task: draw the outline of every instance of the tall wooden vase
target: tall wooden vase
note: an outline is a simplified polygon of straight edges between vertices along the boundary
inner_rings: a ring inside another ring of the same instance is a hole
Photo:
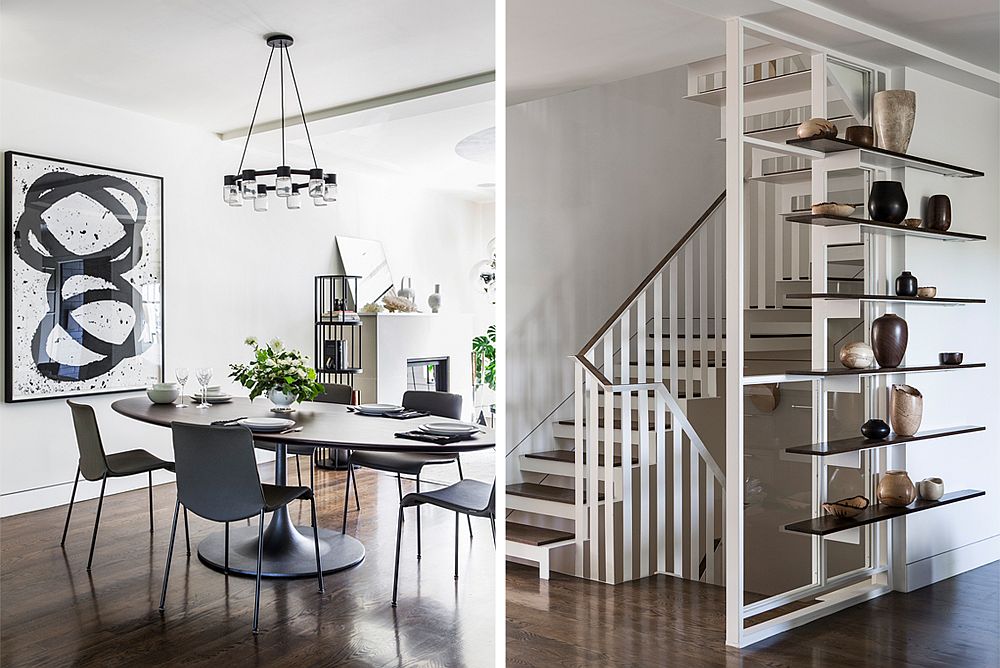
[[[878,147],[897,153],[906,153],[910,140],[915,119],[916,101],[916,95],[914,91],[904,90],[889,90],[875,93],[873,101],[873,116],[878,138]]]
[[[871,344],[876,361],[881,368],[897,368],[902,361],[908,342],[908,327],[906,321],[895,314],[888,313],[872,321],[871,332]]]

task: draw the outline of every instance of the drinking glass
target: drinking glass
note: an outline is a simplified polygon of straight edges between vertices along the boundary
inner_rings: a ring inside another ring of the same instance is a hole
[[[207,394],[207,387],[213,376],[213,369],[206,367],[196,369],[196,377],[202,389],[202,400],[198,408],[204,409],[208,409]]]
[[[183,367],[181,368],[177,368],[175,373],[177,381],[181,385],[180,402],[176,407],[188,407],[188,405],[184,403],[184,388],[189,378],[189,370]]]

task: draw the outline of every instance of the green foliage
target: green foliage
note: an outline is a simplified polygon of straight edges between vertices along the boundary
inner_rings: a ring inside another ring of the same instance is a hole
[[[324,391],[324,386],[316,380],[316,370],[308,364],[304,355],[297,351],[285,349],[281,341],[274,338],[265,345],[261,346],[254,337],[248,337],[244,342],[254,350],[254,360],[248,364],[230,364],[230,376],[249,390],[250,400],[267,393],[273,388],[295,397],[297,401],[311,401]]]
[[[487,330],[486,334],[474,337],[472,342],[474,365],[474,374],[477,384],[487,384],[491,390],[496,390],[496,330],[495,325],[491,325]]]

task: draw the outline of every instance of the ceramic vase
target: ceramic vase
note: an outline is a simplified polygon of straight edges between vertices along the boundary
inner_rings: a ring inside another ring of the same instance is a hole
[[[874,129],[870,126],[849,126],[845,132],[845,140],[858,146],[866,147],[870,147],[874,146]]]
[[[864,423],[861,428],[861,432],[864,437],[871,440],[882,440],[888,437],[890,433],[890,426],[881,419],[872,419]]]
[[[293,410],[292,405],[296,399],[294,395],[286,393],[276,388],[272,388],[268,394],[268,398],[274,406],[272,409],[273,412],[289,412]]]
[[[409,301],[415,303],[415,294],[412,288],[412,278],[403,277],[401,280],[401,286],[396,295]]]
[[[904,436],[911,436],[917,433],[922,420],[923,398],[921,393],[916,388],[903,384],[893,384],[890,389],[889,415],[892,428],[897,435]]]
[[[894,368],[898,367],[904,356],[908,341],[908,327],[906,321],[895,314],[888,313],[874,320],[871,327],[871,340],[874,357],[879,366],[883,368]]]
[[[863,341],[847,343],[841,350],[839,354],[839,359],[841,363],[845,368],[856,369],[862,369],[870,367],[874,360],[874,354],[872,348]]]
[[[923,480],[917,483],[917,491],[920,498],[929,501],[937,501],[943,496],[945,490],[942,478],[932,477]]]
[[[916,490],[906,471],[902,470],[890,470],[881,476],[877,488],[877,499],[880,504],[895,507],[901,507],[906,506],[913,502],[916,497]]]
[[[897,181],[874,181],[872,185],[868,201],[868,208],[871,221],[885,222],[893,224],[899,224],[905,219],[908,208],[908,203],[904,192],[902,183]]]
[[[431,309],[432,313],[438,313],[441,303],[440,284],[435,284],[435,292],[428,297],[428,304]]]
[[[895,279],[895,292],[897,296],[905,296],[910,297],[917,296],[918,286],[917,278],[908,271],[904,271]]]
[[[928,199],[924,215],[924,225],[926,228],[940,231],[946,231],[950,228],[952,220],[951,201],[947,195],[937,194],[932,196]]]
[[[874,125],[877,131],[878,147],[897,153],[906,153],[912,133],[915,118],[916,102],[916,95],[914,91],[904,90],[889,90],[874,93],[873,110]]]

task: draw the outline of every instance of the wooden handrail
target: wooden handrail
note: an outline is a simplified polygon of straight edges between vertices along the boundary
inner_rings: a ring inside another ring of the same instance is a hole
[[[586,355],[608,331],[622,314],[630,307],[632,303],[639,295],[651,283],[664,267],[709,218],[722,203],[725,199],[726,191],[723,191],[701,216],[626,299],[590,340],[583,347],[579,353],[580,357]]]

